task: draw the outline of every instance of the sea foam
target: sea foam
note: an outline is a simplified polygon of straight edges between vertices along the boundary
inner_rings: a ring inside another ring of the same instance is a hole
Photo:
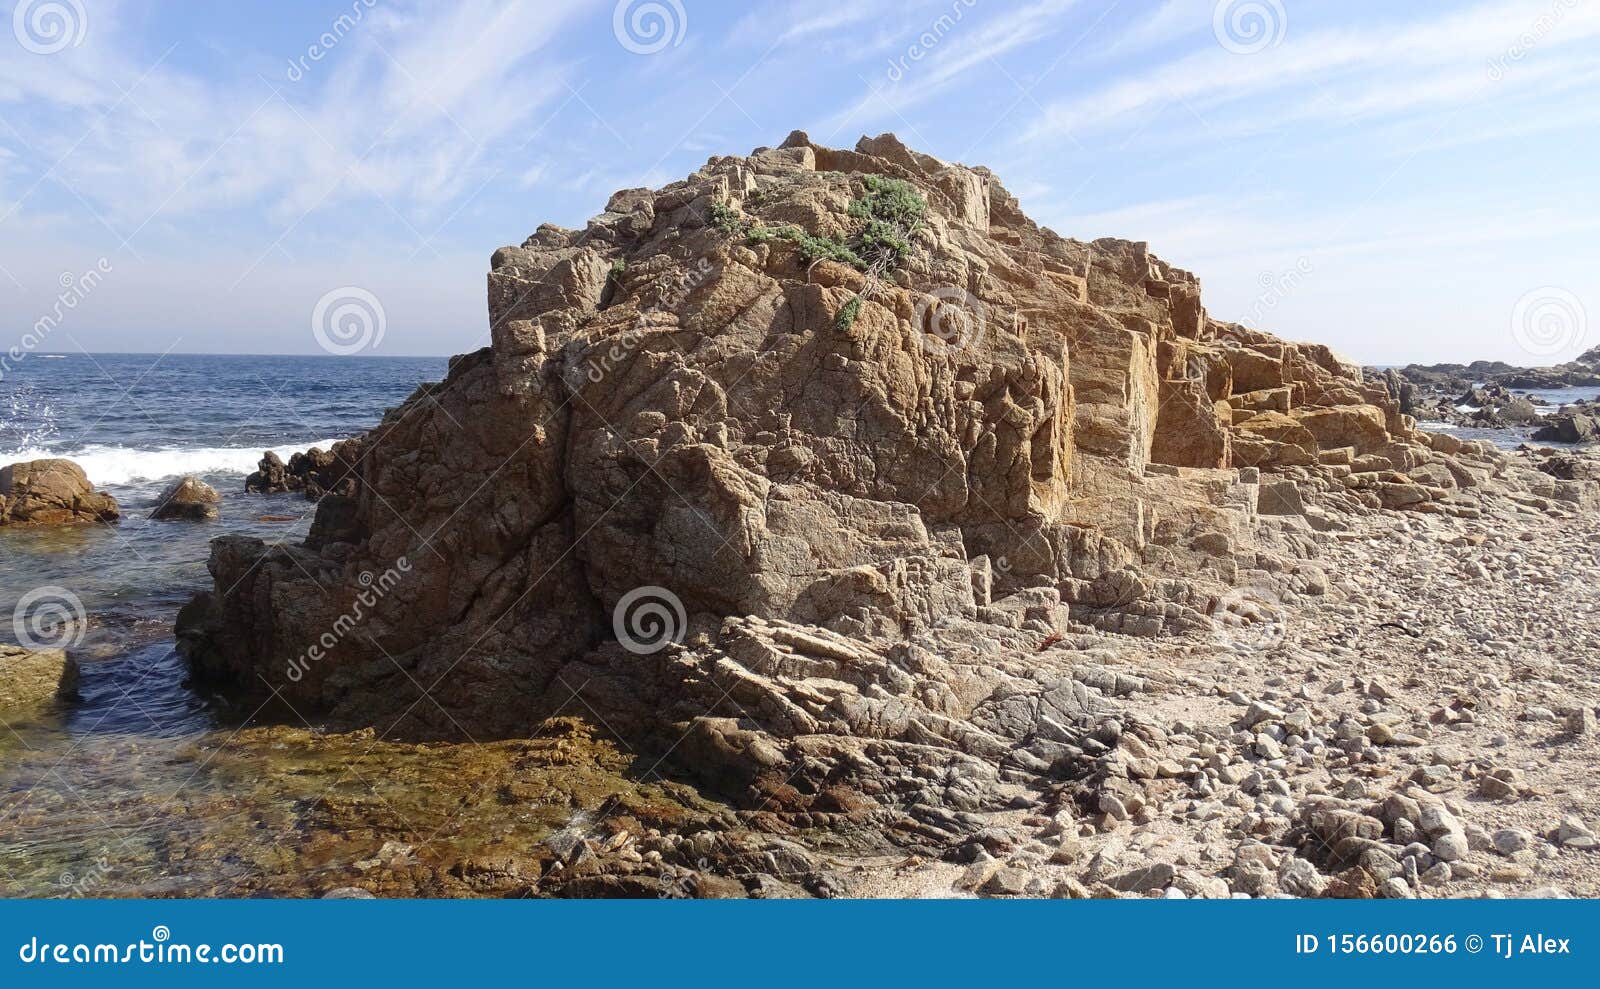
[[[0,461],[5,463],[48,458],[67,458],[83,468],[89,479],[95,485],[119,485],[156,480],[188,474],[201,475],[224,473],[247,474],[255,470],[263,453],[263,447],[201,447],[146,449],[91,444],[65,451],[33,448],[0,454]],[[314,446],[328,449],[338,439],[320,439],[271,448],[283,459]]]

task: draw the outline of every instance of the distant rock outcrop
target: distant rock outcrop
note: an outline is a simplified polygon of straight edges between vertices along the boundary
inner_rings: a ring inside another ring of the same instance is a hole
[[[121,514],[112,495],[95,491],[81,467],[67,459],[44,459],[10,464],[0,469],[0,524],[60,524],[117,521]]]
[[[310,501],[320,500],[325,494],[349,495],[353,493],[357,475],[355,464],[360,448],[355,441],[346,440],[334,444],[326,451],[318,447],[292,454],[287,464],[273,451],[265,451],[256,471],[246,477],[245,492],[258,493],[301,492]]]
[[[1514,482],[1568,503],[1592,497],[1593,485],[1513,467],[1487,445],[1419,431],[1391,387],[1317,344],[1294,344],[1206,314],[1197,278],[1125,240],[1068,240],[1030,221],[992,173],[918,154],[888,134],[836,151],[795,133],[780,147],[720,159],[660,190],[622,190],[581,232],[544,225],[521,245],[495,251],[488,280],[491,347],[453,360],[446,381],[420,390],[369,435],[334,449],[352,484],[320,505],[311,539],[303,547],[228,536],[213,542],[215,593],[189,610],[182,636],[195,671],[350,719],[425,732],[521,733],[559,710],[590,712],[635,748],[661,752],[762,812],[809,826],[842,819],[912,818],[930,835],[968,829],[969,812],[1006,806],[1018,789],[1092,777],[1140,720],[1123,700],[1143,683],[1098,661],[1097,635],[1174,636],[1258,619],[1233,589],[1248,584],[1285,601],[1325,594],[1327,582],[1311,559],[1344,514],[1399,510],[1475,517],[1486,494]],[[264,460],[258,490],[292,483]]]

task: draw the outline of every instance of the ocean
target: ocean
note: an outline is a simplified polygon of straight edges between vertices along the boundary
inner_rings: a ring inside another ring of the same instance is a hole
[[[83,354],[31,355],[9,365],[0,384],[0,464],[61,456],[79,463],[93,484],[115,496],[124,514],[116,526],[0,530],[0,619],[11,615],[21,595],[41,585],[65,587],[81,602],[91,631],[170,622],[175,606],[209,583],[204,567],[210,539],[225,532],[246,532],[270,539],[300,538],[315,506],[296,495],[245,494],[242,483],[268,448],[283,455],[352,436],[376,425],[385,410],[400,403],[422,382],[443,377],[445,358],[368,358],[256,356]],[[211,483],[222,496],[220,521],[211,523],[156,522],[147,517],[164,485],[186,473]],[[0,637],[15,638],[12,622],[0,620]]]
[[[110,859],[129,864],[126,876],[105,875],[99,893],[219,892],[230,873],[223,866],[174,874],[159,865],[160,849],[175,841],[215,842],[219,820],[172,821],[172,797],[240,800],[239,780],[215,780],[216,754],[249,715],[226,696],[201,694],[185,684],[185,669],[173,646],[172,623],[179,606],[211,584],[205,565],[212,537],[243,532],[272,541],[303,539],[315,506],[297,494],[245,494],[242,483],[268,448],[284,455],[367,431],[423,382],[443,378],[447,359],[95,354],[29,355],[7,365],[0,381],[0,464],[46,457],[68,457],[83,467],[92,483],[117,498],[124,518],[116,525],[0,529],[0,641],[65,646],[81,665],[83,702],[20,718],[6,711],[0,729],[0,895],[70,895],[83,892],[82,875],[107,854],[105,831],[127,832]],[[220,521],[154,521],[147,517],[161,488],[181,474],[201,476],[221,493]],[[167,818],[160,836],[138,819]],[[50,623],[37,621],[45,607],[55,607]]]

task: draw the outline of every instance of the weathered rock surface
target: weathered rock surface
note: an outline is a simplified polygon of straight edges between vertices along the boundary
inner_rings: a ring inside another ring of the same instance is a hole
[[[56,698],[71,699],[77,696],[78,672],[76,664],[60,649],[30,649],[0,643],[0,711],[10,711],[36,705]]]
[[[1025,805],[1114,824],[1150,814],[1141,780],[1171,781],[1196,769],[1162,756],[1165,733],[1140,715],[1144,677],[1106,664],[1105,636],[1162,639],[1210,632],[1266,649],[1282,636],[1281,612],[1329,595],[1321,547],[1352,520],[1394,511],[1473,520],[1490,500],[1514,497],[1555,513],[1594,503],[1595,484],[1536,471],[1481,444],[1419,431],[1391,387],[1315,344],[1292,344],[1206,315],[1196,278],[1124,240],[1070,241],[1034,224],[988,170],[941,163],[885,135],[843,152],[794,134],[780,148],[720,159],[662,190],[624,190],[581,232],[543,225],[525,243],[496,251],[489,276],[490,348],[454,359],[445,382],[424,387],[367,436],[336,446],[337,478],[303,547],[228,536],[213,542],[214,594],[188,608],[180,638],[196,672],[355,721],[423,733],[521,734],[559,712],[593,715],[620,738],[730,793],[752,818],[794,827],[856,826],[941,847],[983,830],[987,814]],[[1249,759],[1280,764],[1305,729],[1273,723],[1246,733]],[[251,490],[291,490],[294,470],[269,457]],[[1277,889],[1277,861],[1239,863],[1254,888]],[[1248,763],[1224,760],[1202,786],[1244,785]],[[1151,874],[1106,869],[1112,889],[1144,889]],[[1339,880],[1352,895],[1374,895],[1365,872]],[[1352,846],[1335,859],[1346,872],[1372,865]],[[1293,871],[1293,890],[1322,885]]]
[[[169,484],[158,497],[151,518],[159,519],[211,520],[219,517],[220,496],[214,488],[205,482],[191,476],[184,476]]]
[[[325,451],[317,447],[293,454],[287,464],[273,451],[265,451],[256,471],[246,477],[245,492],[264,493],[301,492],[308,500],[317,501],[327,494],[348,495],[353,492],[357,478],[356,462],[360,454],[360,446],[353,441],[340,441]]]
[[[45,459],[11,464],[0,469],[0,524],[59,524],[115,521],[121,516],[115,499],[108,494],[95,491],[81,467],[67,459]]]

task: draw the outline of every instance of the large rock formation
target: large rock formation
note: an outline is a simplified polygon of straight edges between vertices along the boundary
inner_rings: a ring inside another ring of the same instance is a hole
[[[943,163],[882,135],[847,151],[819,147],[797,132],[779,148],[720,159],[662,190],[625,189],[581,232],[544,225],[521,245],[496,251],[488,281],[491,347],[453,360],[445,382],[424,387],[339,457],[354,468],[353,490],[323,498],[305,546],[226,536],[212,544],[215,593],[189,609],[182,637],[197,673],[387,729],[522,733],[557,711],[594,717],[638,751],[661,753],[762,812],[816,825],[842,817],[911,819],[924,835],[951,834],[1031,788],[1089,778],[1140,725],[1136,706],[1117,701],[1142,683],[1101,663],[1092,633],[1172,636],[1261,618],[1238,584],[1290,603],[1326,591],[1312,556],[1341,513],[1398,510],[1474,515],[1484,487],[1513,468],[1486,446],[1420,432],[1389,389],[1322,346],[1293,344],[1207,316],[1196,278],[1125,240],[1074,241],[1035,225],[988,170]],[[1543,498],[1578,500],[1593,486],[1528,472]]]
[[[53,524],[115,521],[121,516],[116,502],[112,495],[95,491],[81,467],[67,459],[45,459],[11,464],[0,469],[0,524]]]

